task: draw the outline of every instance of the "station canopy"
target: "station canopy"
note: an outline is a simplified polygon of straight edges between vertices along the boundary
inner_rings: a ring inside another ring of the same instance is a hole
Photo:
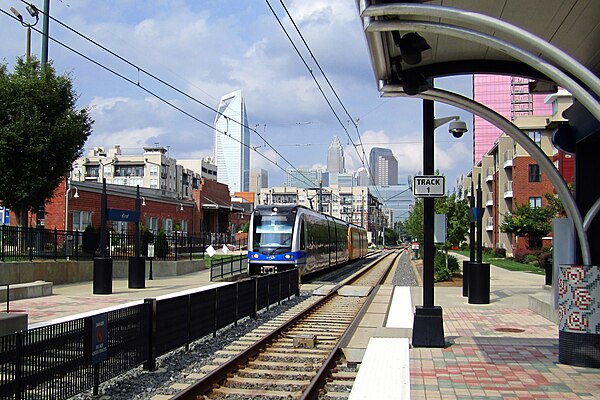
[[[406,94],[414,94],[428,89],[432,78],[444,76],[483,73],[523,76],[536,79],[531,91],[542,93],[551,91],[546,83],[553,80],[506,52],[479,40],[478,34],[488,35],[514,45],[543,59],[547,56],[528,43],[506,34],[502,30],[477,22],[467,22],[465,17],[471,12],[501,20],[527,31],[564,51],[597,76],[600,74],[600,0],[444,0],[422,1],[356,0],[363,23],[373,69],[380,91],[387,85],[402,85]],[[458,16],[441,16],[440,8],[447,10],[460,10]],[[408,8],[415,6],[413,12]]]

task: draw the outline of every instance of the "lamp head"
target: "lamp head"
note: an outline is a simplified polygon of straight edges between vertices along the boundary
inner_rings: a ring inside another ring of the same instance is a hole
[[[27,10],[31,16],[32,17],[37,18],[35,19],[39,18],[39,13],[37,8],[32,4],[28,4],[26,7]]]
[[[449,132],[456,138],[461,138],[464,133],[468,131],[468,130],[467,126],[465,122],[460,120],[458,120],[450,123],[449,128]]]
[[[10,10],[21,23],[23,22],[23,17],[14,7],[10,7]]]

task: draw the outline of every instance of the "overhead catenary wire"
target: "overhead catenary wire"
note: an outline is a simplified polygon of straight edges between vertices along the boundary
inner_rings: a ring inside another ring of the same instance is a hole
[[[86,55],[49,35],[48,36],[49,39],[72,52],[129,83],[135,85],[145,92],[199,123],[221,134],[226,134],[226,132],[219,131],[211,125],[164,98],[145,87],[138,82],[133,80],[106,66]],[[231,139],[252,150],[269,162],[273,164],[278,168],[287,174],[289,172],[275,161],[269,158],[264,154],[259,152],[252,147],[231,136],[226,135]],[[313,184],[311,180],[299,171],[306,180],[305,183]],[[1,12],[16,20],[16,18],[0,8],[0,12]],[[37,32],[42,33],[37,28],[33,27],[31,28]],[[288,162],[289,165],[297,171],[297,168]]]
[[[359,158],[363,162],[363,166],[368,167],[368,161],[366,161],[366,156],[357,123],[352,117],[334,88],[312,51],[299,28],[282,0],[280,2],[287,15],[305,46],[311,57],[327,83],[330,89],[338,101],[340,105],[352,123],[356,130],[358,139],[363,153],[363,159],[358,152]],[[357,148],[345,127],[344,130],[355,149]]]
[[[313,79],[321,94],[324,98],[338,122],[348,137],[359,157],[364,167],[369,171],[368,175],[379,198],[383,197],[378,188],[371,173],[371,169],[368,161],[361,141],[362,156],[358,153],[357,146],[350,136],[347,129],[340,118],[325,94],[314,73],[306,61],[277,14],[273,8],[269,0],[265,0],[269,8],[294,49],[309,72]],[[348,112],[346,108],[320,66],[308,44],[304,39],[300,31],[282,0],[280,1],[288,17],[294,26],[296,30],[310,54],[312,58],[325,78],[338,101],[352,122],[356,129],[360,141],[360,134],[358,128],[358,126]]]
[[[52,16],[48,15],[50,19],[89,42],[100,48],[135,69],[138,73],[142,73],[182,95],[196,103],[228,119],[253,132],[260,138],[288,165],[302,176],[305,183],[312,184],[312,181],[305,175],[274,147],[256,130],[246,125],[241,122],[226,116],[218,110],[186,93],[180,89],[160,78],[154,74],[139,66],[94,40]],[[89,61],[126,81],[138,87],[144,91],[205,126],[222,134],[226,133],[218,130],[210,124],[196,117],[153,92],[149,89],[140,84],[139,78],[135,81],[91,58],[55,38],[48,35],[48,38],[60,45]],[[234,140],[258,154],[266,160],[287,174],[286,169],[279,165],[277,161],[272,160],[252,147],[228,135],[233,140]],[[0,10],[6,15],[18,21],[18,19],[4,10]],[[42,34],[39,29],[32,27],[36,32]],[[20,0],[25,4],[30,4],[25,1]],[[38,11],[45,15],[44,11],[40,10]]]

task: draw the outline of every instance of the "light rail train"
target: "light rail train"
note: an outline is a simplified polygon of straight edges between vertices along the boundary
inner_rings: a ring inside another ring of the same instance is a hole
[[[352,260],[360,259],[367,254],[367,235],[365,229],[337,218],[321,213],[299,205],[263,205],[255,208],[250,220],[248,246],[248,267],[250,276],[283,271],[298,267],[301,276],[337,266]]]

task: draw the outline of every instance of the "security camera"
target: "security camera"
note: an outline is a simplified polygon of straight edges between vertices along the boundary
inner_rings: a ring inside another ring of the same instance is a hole
[[[449,132],[456,138],[461,138],[464,133],[468,131],[466,123],[463,121],[457,120],[459,121],[454,121],[450,123],[449,128]]]

